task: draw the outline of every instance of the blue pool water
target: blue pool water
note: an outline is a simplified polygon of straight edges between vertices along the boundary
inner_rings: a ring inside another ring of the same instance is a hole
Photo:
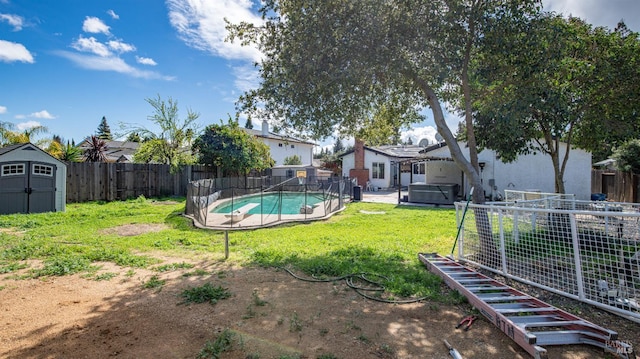
[[[282,214],[300,214],[300,208],[305,205],[313,206],[323,201],[322,195],[314,193],[306,193],[289,192],[285,193],[271,192],[260,195],[254,195],[239,197],[231,201],[226,202],[212,209],[210,213],[229,213],[246,205],[252,203],[256,203],[259,205],[246,212],[249,214],[277,214],[280,208],[280,200],[282,203]]]

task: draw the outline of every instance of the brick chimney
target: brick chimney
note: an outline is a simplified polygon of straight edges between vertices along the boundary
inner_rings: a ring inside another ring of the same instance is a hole
[[[367,181],[369,181],[369,169],[365,169],[365,155],[364,142],[360,139],[356,138],[354,148],[354,168],[349,170],[349,174],[350,178],[357,178],[358,184],[362,186],[366,186]]]

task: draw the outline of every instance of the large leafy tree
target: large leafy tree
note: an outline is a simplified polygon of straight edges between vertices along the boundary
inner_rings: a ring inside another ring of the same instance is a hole
[[[640,139],[633,139],[625,142],[619,146],[613,149],[612,158],[616,160],[615,164],[618,169],[622,171],[636,173],[640,173]]]
[[[550,157],[554,169],[555,191],[565,193],[564,172],[569,159],[572,146],[578,145],[589,150],[595,150],[614,131],[602,126],[603,122],[618,127],[618,123],[625,128],[637,126],[637,119],[631,123],[625,123],[629,118],[609,116],[603,121],[603,113],[599,109],[616,107],[615,96],[609,97],[605,88],[609,86],[615,87],[622,78],[598,73],[611,67],[606,54],[616,50],[600,38],[605,35],[602,28],[595,31],[588,24],[577,18],[566,19],[553,13],[542,13],[530,22],[524,31],[509,31],[495,39],[486,38],[482,60],[476,63],[475,72],[478,87],[475,106],[476,114],[476,132],[481,146],[494,149],[503,161],[514,161],[520,154],[540,152]],[[506,42],[517,51],[513,51],[502,44]],[[562,147],[562,142],[566,143],[566,151]]]
[[[600,27],[590,30],[588,46],[588,59],[592,63],[590,77],[589,90],[585,95],[585,101],[584,118],[581,124],[576,130],[575,144],[592,152],[596,161],[606,159],[611,153],[613,149],[632,139],[640,137],[640,34],[629,30],[624,23],[619,23],[617,27],[612,31],[606,28]]]
[[[373,146],[386,145],[393,145],[402,143],[400,137],[402,128],[408,128],[410,124],[419,122],[425,119],[419,112],[418,114],[417,108],[401,102],[391,99],[375,109],[370,118],[364,119],[361,124],[361,128],[356,132],[356,137],[362,140],[369,145]]]
[[[136,133],[138,137],[146,138],[134,155],[134,161],[145,163],[154,162],[158,163],[169,164],[173,170],[177,170],[180,166],[193,163],[195,159],[189,150],[199,131],[199,126],[196,121],[199,117],[198,113],[187,109],[187,117],[183,119],[179,118],[178,103],[170,97],[165,101],[158,94],[157,98],[145,100],[154,108],[154,113],[148,117],[159,129],[158,133],[141,126],[125,126],[129,134]]]
[[[248,92],[239,99],[239,110],[253,116],[268,117],[283,128],[304,130],[317,138],[331,136],[337,127],[344,133],[356,136],[363,127],[363,119],[371,118],[372,111],[381,108],[392,99],[401,99],[405,109],[416,106],[430,106],[438,131],[449,146],[453,158],[476,187],[481,187],[475,139],[472,126],[471,92],[469,82],[469,64],[474,57],[481,39],[501,21],[517,22],[526,19],[528,12],[537,10],[538,1],[514,0],[445,0],[423,1],[335,0],[270,0],[265,2],[262,11],[265,21],[264,25],[242,24],[230,26],[232,40],[238,38],[245,43],[255,43],[265,55],[259,66],[262,82],[259,88]],[[470,160],[465,158],[444,118],[443,100],[462,110],[466,118]],[[476,191],[473,198],[477,202],[485,201],[480,191]]]
[[[230,120],[228,124],[213,124],[206,127],[202,135],[195,139],[193,146],[193,150],[199,154],[198,158],[198,162],[204,164],[213,165],[221,169],[225,175],[243,175],[248,173],[252,170],[256,170],[260,171],[273,166],[274,162],[271,158],[268,146],[240,128],[237,121]]]

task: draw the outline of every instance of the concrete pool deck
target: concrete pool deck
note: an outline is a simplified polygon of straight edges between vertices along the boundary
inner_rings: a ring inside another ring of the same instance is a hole
[[[395,204],[398,205],[398,190],[385,190],[383,191],[363,191],[362,195],[362,202],[381,203]],[[406,206],[432,207],[453,208],[453,205],[440,205],[420,203],[400,202],[399,205]],[[401,198],[408,195],[408,191],[404,190],[405,191],[401,191]]]

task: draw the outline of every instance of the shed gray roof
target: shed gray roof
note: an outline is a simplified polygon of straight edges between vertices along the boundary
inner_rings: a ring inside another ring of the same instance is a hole
[[[24,143],[22,144],[16,144],[10,145],[0,148],[0,155],[10,152],[16,149],[25,145]]]
[[[32,143],[28,142],[30,143],[23,143],[10,145],[0,148],[0,156],[1,156],[10,152],[21,149],[25,147],[31,147],[28,149],[31,149],[38,152],[43,154],[56,161],[64,164],[64,162],[58,159],[47,152],[43,150],[36,145]]]

